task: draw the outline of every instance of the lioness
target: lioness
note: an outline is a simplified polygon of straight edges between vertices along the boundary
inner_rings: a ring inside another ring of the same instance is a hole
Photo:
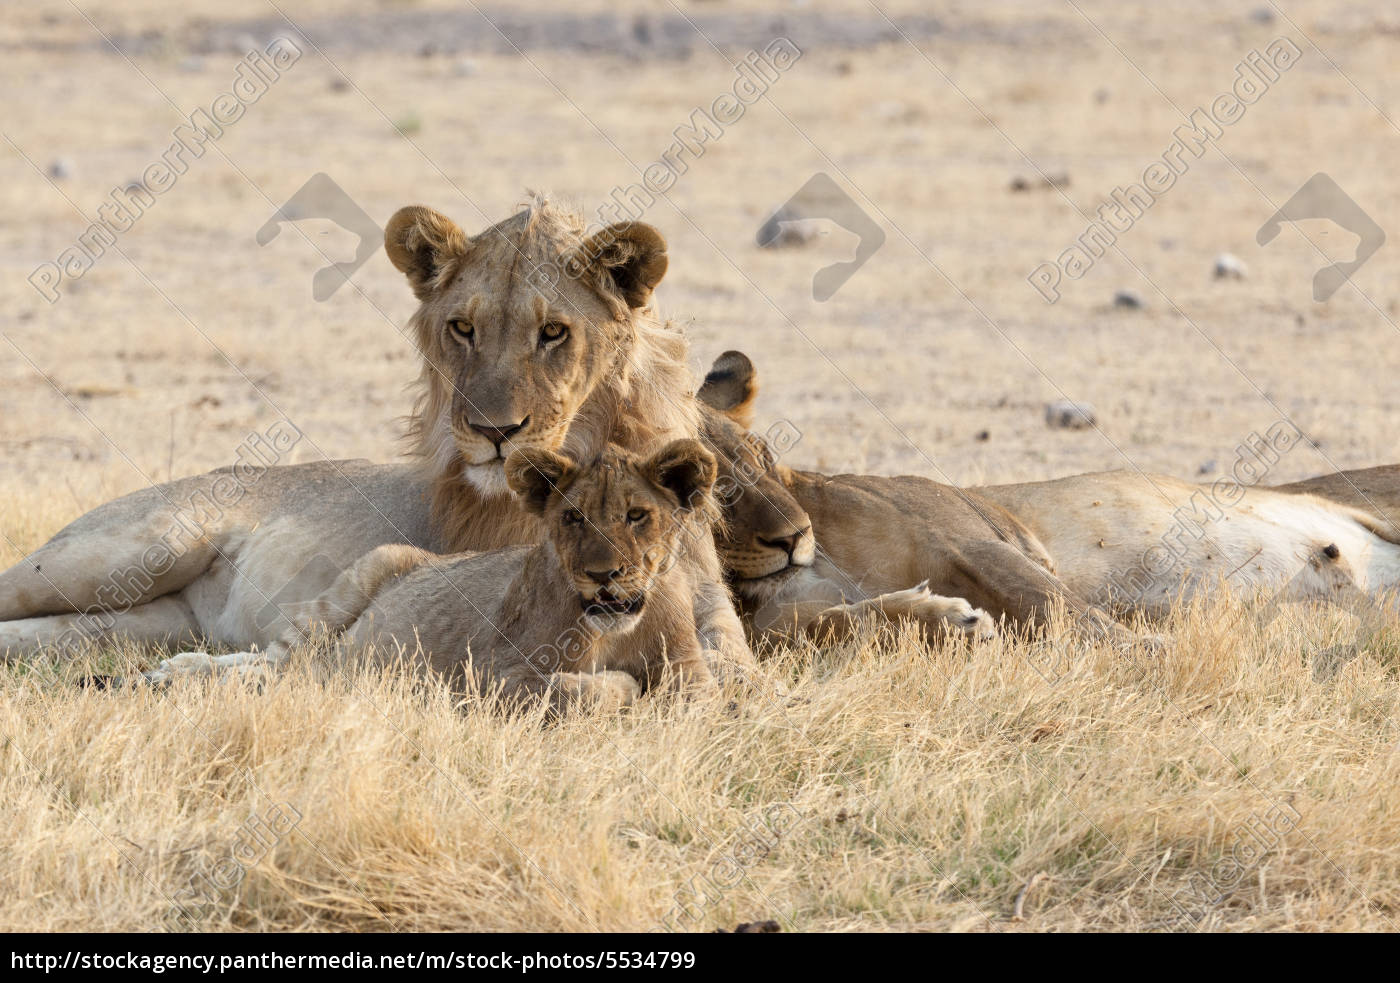
[[[755,530],[734,530],[720,543],[727,567],[742,569],[739,555],[746,552],[755,575],[735,580],[735,589],[760,632],[812,631],[813,621],[834,602],[885,596],[921,585],[936,594],[952,595],[1013,623],[1040,626],[1060,599],[1090,627],[1127,637],[1109,618],[1110,611],[1162,617],[1177,600],[1226,580],[1243,591],[1289,587],[1288,599],[1319,597],[1352,587],[1372,592],[1400,585],[1400,528],[1372,511],[1308,492],[1348,493],[1352,502],[1391,503],[1400,497],[1400,468],[1367,469],[1271,489],[1238,487],[1239,499],[1205,516],[1197,509],[1205,487],[1167,476],[1120,472],[1081,475],[1050,481],[959,489],[918,477],[830,476],[791,468],[769,458],[758,460],[765,477],[788,492],[809,519],[816,543],[806,557]],[[699,394],[708,404],[747,427],[757,391],[757,373],[742,352],[723,355],[724,371],[711,374]],[[711,429],[711,442],[735,439]]]
[[[1345,471],[1281,485],[1271,486],[1277,491],[1316,495],[1373,513],[1397,525],[1400,518],[1400,465],[1384,465],[1369,468]]]
[[[422,363],[410,432],[412,465],[333,461],[266,468],[225,469],[137,491],[82,516],[0,578],[0,652],[12,657],[88,639],[126,638],[166,646],[198,640],[237,649],[268,646],[287,627],[282,607],[315,598],[358,558],[381,544],[402,543],[438,552],[491,549],[539,541],[541,522],[511,499],[501,468],[511,450],[542,447],[588,461],[610,441],[642,453],[672,439],[699,436],[699,419],[682,334],[659,320],[650,303],[668,265],[665,241],[654,228],[639,222],[620,223],[585,239],[581,216],[536,197],[523,211],[471,238],[444,215],[419,205],[399,210],[386,225],[385,248],[421,303],[411,322]],[[699,546],[685,557],[703,645],[742,666],[753,663],[712,546]],[[529,274],[539,269],[569,271],[538,290]]]
[[[540,448],[517,451],[506,460],[505,479],[527,512],[542,519],[547,532],[541,544],[445,557],[405,545],[382,545],[361,558],[318,599],[301,607],[292,626],[254,671],[282,665],[304,629],[320,626],[345,631],[336,654],[341,662],[386,664],[407,657],[414,669],[445,676],[459,692],[470,690],[469,673],[480,691],[498,690],[505,700],[544,696],[557,711],[570,706],[616,707],[630,704],[643,690],[669,685],[692,693],[714,685],[697,640],[689,581],[676,559],[693,541],[710,537],[716,460],[697,440],[672,441],[647,459],[611,446],[588,465]],[[247,668],[256,658],[252,652],[213,657],[200,653],[182,653],[145,676],[152,682],[226,667]]]
[[[951,629],[979,639],[995,635],[994,619],[962,598],[937,596],[917,581],[904,589],[872,594],[843,578],[838,582],[829,556],[818,550],[810,518],[785,481],[771,449],[762,439],[748,433],[758,384],[751,362],[739,352],[726,352],[715,362],[697,396],[707,408],[702,425],[705,442],[720,461],[716,493],[724,519],[714,530],[721,560],[741,598],[749,602],[758,632],[774,634],[778,621],[815,639],[845,636],[866,615],[893,622],[909,620],[936,631]],[[761,602],[801,595],[788,606]]]

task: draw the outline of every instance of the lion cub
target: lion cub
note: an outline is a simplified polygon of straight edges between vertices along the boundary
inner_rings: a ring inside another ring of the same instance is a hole
[[[543,519],[547,537],[540,545],[444,556],[403,545],[382,545],[345,570],[330,588],[292,616],[297,628],[269,649],[268,662],[281,665],[306,628],[319,625],[346,632],[336,647],[340,665],[406,663],[447,677],[458,692],[467,690],[470,673],[483,693],[498,690],[507,701],[546,698],[553,708],[628,706],[646,689],[666,687],[693,693],[715,685],[696,636],[691,584],[681,559],[692,537],[711,535],[716,459],[699,441],[682,438],[645,458],[611,445],[594,461],[584,464],[538,447],[514,452],[505,464],[506,480],[524,508]],[[202,672],[243,665],[245,653],[216,657],[188,652],[169,660],[146,678],[162,682],[172,672]]]

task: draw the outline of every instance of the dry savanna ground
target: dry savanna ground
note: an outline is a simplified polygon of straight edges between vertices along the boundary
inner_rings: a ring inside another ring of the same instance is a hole
[[[285,416],[306,434],[296,458],[393,457],[415,355],[400,331],[414,301],[380,251],[324,303],[310,294],[316,269],[354,254],[354,238],[328,222],[303,222],[260,247],[255,233],[312,174],[325,172],[378,223],[406,202],[432,204],[474,230],[508,214],[527,188],[550,189],[590,211],[672,145],[675,129],[734,85],[732,61],[782,35],[802,49],[801,59],[646,211],[672,248],[661,304],[688,325],[697,371],[726,347],[747,350],[765,376],[760,425],[786,417],[803,431],[790,462],[830,470],[916,473],[960,483],[1024,480],[1119,466],[1207,479],[1229,471],[1240,442],[1286,417],[1312,438],[1277,464],[1270,481],[1394,461],[1400,432],[1393,362],[1400,253],[1388,243],[1325,303],[1313,301],[1312,274],[1357,241],[1328,221],[1301,222],[1261,248],[1255,232],[1313,173],[1328,173],[1384,230],[1400,229],[1400,197],[1388,177],[1399,141],[1394,63],[1400,20],[1384,3],[1284,0],[1274,3],[864,2],[416,2],[223,5],[54,0],[8,11],[0,30],[5,145],[0,148],[0,564],[14,563],[77,515],[119,493],[230,462],[243,438]],[[547,725],[385,676],[319,679],[306,664],[267,689],[183,684],[162,695],[83,691],[83,673],[151,659],[128,649],[6,668],[0,690],[0,929],[697,929],[771,919],[790,930],[1395,929],[1400,897],[1400,638],[1393,623],[1361,636],[1350,614],[1297,608],[1267,623],[1236,598],[1181,611],[1157,655],[1009,639],[973,646],[870,630],[849,644],[772,653],[771,691]],[[52,304],[28,280],[75,241],[112,189],[142,177],[185,114],[231,90],[241,54],[277,34],[307,39],[301,58]],[[1101,202],[1164,154],[1183,115],[1231,90],[1241,59],[1284,36],[1303,54],[1053,306],[1025,280],[1074,241]],[[856,238],[834,227],[805,249],[760,251],[753,237],[767,214],[816,173],[827,173],[887,235],[882,248],[827,302],[812,299],[814,271],[853,254]],[[1047,430],[1042,406],[1057,397],[1094,403],[1098,430]],[[208,899],[188,922],[167,917],[194,885]],[[1211,278],[1222,251],[1247,264],[1245,280]],[[1118,290],[1139,295],[1140,310],[1112,306]],[[1068,186],[1039,187],[1040,174],[1068,174]]]

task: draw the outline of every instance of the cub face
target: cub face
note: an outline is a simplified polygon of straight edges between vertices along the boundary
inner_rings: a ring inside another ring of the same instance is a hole
[[[715,457],[697,440],[676,440],[649,456],[635,455],[611,444],[596,460],[582,465],[561,454],[539,448],[516,452],[506,461],[506,478],[525,509],[543,518],[549,540],[576,594],[582,613],[595,629],[605,633],[631,631],[640,621],[659,578],[681,557],[687,535],[709,535],[708,528],[688,521],[694,513],[709,514],[716,471]]]

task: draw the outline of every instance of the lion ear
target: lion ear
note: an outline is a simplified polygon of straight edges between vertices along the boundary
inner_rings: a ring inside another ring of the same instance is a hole
[[[597,272],[607,285],[612,286],[630,308],[641,308],[650,303],[653,291],[663,278],[668,268],[667,244],[656,228],[641,222],[624,222],[608,226],[592,236],[579,247],[578,263]]]
[[[393,265],[406,275],[419,300],[428,300],[439,286],[443,273],[468,252],[468,237],[453,221],[435,210],[422,206],[407,206],[395,212],[385,228],[385,249]]]
[[[505,462],[505,474],[509,487],[519,497],[524,508],[531,513],[538,515],[543,513],[552,495],[565,489],[572,480],[576,472],[576,465],[569,458],[541,448],[527,448],[512,453]]]
[[[682,509],[691,510],[700,504],[699,500],[710,492],[716,479],[717,469],[715,458],[700,441],[688,438],[675,441],[660,449],[643,466],[643,471],[656,486],[675,495]]]
[[[753,423],[754,405],[758,392],[758,380],[756,368],[748,357],[740,351],[729,350],[717,358],[696,395],[704,403],[723,414],[742,428],[749,429]]]

